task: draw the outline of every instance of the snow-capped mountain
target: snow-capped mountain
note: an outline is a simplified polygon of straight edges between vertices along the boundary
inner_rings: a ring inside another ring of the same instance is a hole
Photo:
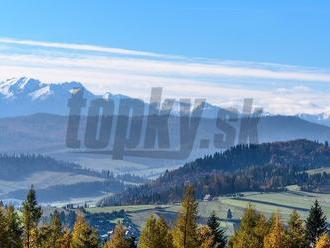
[[[23,77],[21,78],[13,78],[0,82],[0,117],[8,117],[28,115],[38,113],[45,113],[63,115],[67,115],[69,110],[67,106],[68,99],[70,98],[74,90],[79,89],[84,89],[84,97],[88,100],[98,97],[103,97],[105,100],[111,98],[115,106],[114,113],[119,113],[119,102],[123,99],[131,101],[131,104],[143,104],[145,109],[144,114],[148,114],[148,112],[150,105],[139,100],[124,95],[107,93],[102,96],[97,96],[84,87],[84,85],[78,82],[68,82],[53,84],[48,84],[32,78]],[[224,117],[232,114],[233,113],[205,102],[202,114],[203,118],[216,118],[219,114]],[[184,110],[192,111],[194,107],[194,102],[191,102],[190,108],[180,108],[187,103],[175,101],[171,112],[172,115],[179,115]],[[166,108],[166,102],[162,102],[161,107],[164,111]]]
[[[79,88],[84,88],[84,95],[88,100],[96,96],[86,89],[84,87],[81,83],[75,82],[68,82],[56,84],[49,84],[43,83],[38,80],[30,78],[23,77],[21,78],[13,78],[0,82],[0,117],[6,117],[26,115],[43,112],[62,115],[66,115],[68,111],[67,105],[67,101],[71,95],[73,90]]]
[[[303,113],[298,115],[296,115],[300,118],[308,121],[311,122],[330,127],[330,113],[326,113],[322,112],[324,113],[314,114],[307,114]]]

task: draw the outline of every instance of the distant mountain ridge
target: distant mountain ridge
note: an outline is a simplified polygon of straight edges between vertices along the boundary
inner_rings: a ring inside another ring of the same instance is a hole
[[[4,153],[35,153],[46,154],[55,158],[78,162],[84,166],[95,169],[101,163],[103,169],[115,169],[112,167],[115,162],[110,155],[100,155],[94,154],[89,156],[81,153],[72,153],[66,146],[65,140],[68,118],[63,116],[42,113],[27,116],[4,118],[0,118],[0,151]],[[283,141],[299,139],[317,140],[321,142],[330,141],[330,127],[320,125],[303,120],[297,117],[287,116],[269,116],[265,117],[261,117],[258,126],[258,135],[260,143],[266,142]],[[214,145],[214,138],[215,134],[221,134],[222,130],[217,127],[214,119],[203,118],[200,123],[190,156],[185,160],[178,160],[131,157],[124,157],[125,161],[136,163],[144,170],[149,170],[154,169],[163,171],[167,168],[181,165],[187,162],[206,155],[214,153],[222,149]],[[178,127],[179,117],[173,116],[169,120],[169,131],[171,146],[176,149],[180,144],[180,138],[178,134]],[[131,167],[116,166],[115,171],[137,173],[140,175],[147,175],[132,164],[126,164]],[[82,124],[79,130],[79,138],[84,145],[86,118],[82,118]],[[239,120],[229,124],[236,130],[236,144],[240,125]],[[200,148],[200,141],[203,139],[210,139],[209,148]],[[93,163],[97,158],[101,158],[103,162]],[[143,141],[142,139],[141,144],[138,148],[142,149]]]
[[[114,112],[118,114],[119,101],[123,99],[135,102],[143,102],[145,109],[143,115],[148,113],[149,104],[144,102],[141,100],[120,94],[113,94],[106,92],[102,95],[97,95],[88,90],[82,83],[73,81],[72,82],[54,83],[44,83],[36,79],[24,77],[19,78],[12,78],[0,82],[0,117],[13,117],[30,115],[40,113],[54,114],[67,116],[69,113],[69,108],[67,107],[67,103],[75,89],[84,89],[84,98],[88,101],[97,98],[102,98],[107,99],[111,98],[114,102],[115,108]],[[204,109],[205,117],[216,118],[219,108],[210,104],[206,104]],[[180,102],[175,101],[171,114],[176,115],[180,113]]]
[[[134,102],[141,101],[127,96],[108,93],[102,96],[97,96],[84,87],[80,82],[70,82],[59,84],[46,84],[31,78],[8,79],[0,83],[0,152],[13,153],[35,153],[46,154],[56,158],[77,162],[92,169],[102,163],[102,168],[113,169],[114,163],[110,155],[91,156],[69,152],[65,140],[68,120],[67,116],[68,112],[67,101],[71,95],[72,89],[83,88],[85,92],[84,96],[88,99],[99,97],[112,98],[118,108],[120,98]],[[159,159],[140,157],[125,157],[125,170],[120,162],[114,171],[138,173],[143,176],[147,169],[152,174],[158,175],[167,168],[176,168],[184,163],[229,147],[238,143],[238,138],[240,131],[241,115],[205,102],[203,118],[201,119],[191,153],[186,159],[176,160],[163,158]],[[259,143],[300,139],[317,140],[321,142],[330,141],[330,127],[303,120],[297,116],[286,116],[263,114],[258,123],[258,133]],[[168,121],[170,140],[170,149],[177,150],[180,145],[179,125],[180,126],[178,102],[175,102],[175,107],[171,116]],[[223,146],[215,145],[215,134],[223,140],[228,139],[224,130],[224,124],[230,125],[235,131],[235,142]],[[82,116],[79,132],[79,137],[84,145],[86,118]],[[227,123],[217,124],[216,116],[219,112],[225,118]],[[141,141],[137,149],[143,149],[145,129],[141,134]],[[208,142],[209,146],[202,148],[201,144],[203,140]],[[97,157],[101,157],[97,165],[93,162]],[[145,107],[151,106],[143,102]],[[113,131],[116,128],[114,124]]]
[[[326,113],[322,112],[324,113],[314,114],[309,114],[303,113],[296,115],[300,118],[308,121],[311,122],[330,127],[330,114],[328,113]]]
[[[95,94],[86,88],[82,83],[74,81],[59,83],[44,83],[36,79],[25,77],[19,78],[10,78],[0,82],[0,117],[13,117],[30,115],[40,113],[44,113],[60,115],[68,115],[69,110],[67,106],[67,102],[74,90],[78,88],[84,90],[84,96],[88,101],[97,98],[111,98],[115,103],[115,110],[118,114],[118,104],[121,99],[126,99],[134,101],[143,101],[131,97],[119,94],[111,94],[110,92],[106,92],[102,95]],[[239,110],[227,109],[216,106],[205,102],[202,114],[203,118],[209,118],[214,119],[218,117],[218,115],[222,116],[241,117],[242,115]],[[330,115],[326,113],[312,114],[300,113],[302,114],[297,114],[297,117],[315,123],[328,126],[330,127]],[[171,115],[180,115],[180,105],[184,103],[178,100],[174,102]],[[273,115],[270,113],[262,113],[263,117]],[[150,105],[145,102],[143,102],[146,109],[147,110]]]

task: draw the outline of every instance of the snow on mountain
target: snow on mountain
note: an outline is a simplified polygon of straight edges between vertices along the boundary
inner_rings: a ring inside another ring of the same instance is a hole
[[[311,122],[330,127],[330,113],[321,112],[323,113],[315,114],[309,114],[303,113],[296,115],[300,118],[308,121]]]
[[[38,80],[25,77],[20,78],[13,78],[0,82],[0,117],[9,117],[14,116],[27,115],[41,112],[64,115],[67,114],[68,110],[66,104],[74,89],[79,88],[84,89],[84,97],[88,98],[88,99],[96,97],[96,96],[87,90],[81,83],[75,82],[68,82],[56,84],[49,84],[43,83]]]
[[[84,97],[88,101],[98,97],[106,99],[111,98],[115,106],[114,113],[118,113],[119,102],[123,99],[130,101],[130,104],[135,104],[142,101],[138,99],[131,98],[124,95],[107,93],[102,96],[95,95],[78,82],[68,82],[52,84],[48,84],[32,78],[23,77],[21,78],[13,78],[0,82],[0,117],[9,117],[27,115],[38,113],[45,113],[63,115],[67,115],[69,110],[67,106],[68,100],[77,89],[84,89]],[[149,105],[143,102],[146,111]],[[82,114],[88,113],[86,108],[82,111],[86,111]]]
[[[63,115],[67,115],[69,110],[67,106],[67,102],[74,90],[79,89],[84,89],[84,97],[88,100],[98,97],[102,97],[105,99],[110,99],[114,102],[115,108],[114,113],[119,113],[119,102],[124,99],[127,100],[134,105],[143,102],[145,110],[143,114],[148,114],[149,108],[149,104],[145,103],[138,99],[131,98],[127,96],[119,94],[114,95],[108,92],[102,96],[98,96],[89,91],[79,82],[67,82],[55,84],[48,84],[32,78],[23,77],[21,78],[13,78],[0,82],[0,117],[8,117],[26,115],[38,113],[46,113]],[[216,118],[219,108],[210,104],[206,104],[203,113],[203,117],[212,118]],[[182,110],[180,105],[187,104],[175,101],[171,114],[175,115],[179,115]],[[161,107],[164,111],[164,106],[167,105],[162,103]],[[191,107],[188,111],[192,111],[193,101]]]
[[[81,83],[73,82],[69,82],[58,84],[47,84],[43,83],[38,80],[30,78],[23,77],[18,79],[14,78],[8,79],[4,81],[0,82],[0,98],[13,98],[24,97],[29,98],[32,100],[36,100],[40,99],[45,101],[48,96],[59,94],[63,96],[67,96],[73,88],[84,88]]]
[[[88,100],[98,97],[102,97],[105,99],[111,99],[115,106],[114,113],[119,113],[119,102],[124,99],[129,101],[129,104],[144,104],[144,115],[149,113],[149,108],[154,106],[146,103],[141,100],[118,94],[115,95],[108,92],[102,96],[98,96],[89,91],[79,82],[68,82],[52,84],[48,84],[32,78],[23,77],[21,78],[13,78],[0,82],[0,117],[9,117],[27,115],[38,113],[45,113],[63,115],[67,115],[69,110],[67,106],[67,103],[73,92],[78,89],[84,89],[84,97]],[[202,117],[207,118],[214,119],[218,117],[225,118],[235,118],[241,116],[237,111],[229,110],[205,102],[203,108]],[[169,102],[163,101],[160,107],[163,110],[172,107],[171,114],[178,116],[181,114],[189,114],[197,109],[201,106],[194,106],[195,102],[191,101],[189,106],[187,102],[175,101],[172,106]]]
[[[44,88],[45,86],[40,81],[23,77],[18,79],[14,78],[8,79],[2,82],[0,82],[0,92],[4,98],[12,98],[16,97],[20,95],[25,95]]]

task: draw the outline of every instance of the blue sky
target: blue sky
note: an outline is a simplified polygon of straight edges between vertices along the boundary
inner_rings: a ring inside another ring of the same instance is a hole
[[[235,104],[244,97],[252,97],[268,111],[279,113],[313,112],[330,111],[329,95],[330,91],[330,1],[290,0],[258,1],[254,0],[208,1],[102,1],[98,0],[16,1],[1,1],[0,30],[0,78],[15,76],[29,76],[52,82],[71,80],[83,81],[94,91],[99,93],[110,91],[140,97],[147,96],[151,86],[164,86],[170,95],[178,96],[206,97],[212,103],[226,105]]]
[[[11,1],[1,1],[0,30],[0,36],[26,39],[65,42],[84,43],[99,45],[190,56],[211,57],[226,59],[269,62],[288,64],[326,67],[330,67],[330,34],[329,30],[330,22],[330,2],[326,0],[311,1],[307,0],[286,0],[264,1],[260,0],[194,1],[177,0],[157,1],[106,1],[74,0],[40,1],[36,0],[22,1]]]

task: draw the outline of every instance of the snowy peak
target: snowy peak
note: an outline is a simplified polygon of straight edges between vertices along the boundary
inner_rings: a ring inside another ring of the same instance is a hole
[[[330,128],[330,113],[328,112],[321,112],[323,113],[315,114],[309,114],[303,113],[296,115],[300,118],[306,120],[310,122],[316,123],[322,125],[329,126]]]
[[[36,79],[25,77],[13,78],[2,81],[0,81],[0,117],[5,117],[25,115],[40,113],[45,113],[66,115],[68,111],[67,104],[68,99],[70,98],[74,90],[78,89],[84,89],[84,97],[88,99],[96,97],[95,95],[90,92],[79,82],[68,82],[52,84],[44,83]]]
[[[79,88],[84,88],[82,84],[78,82],[68,82],[57,84],[47,84],[43,83],[38,80],[30,78],[24,77],[19,78],[13,78],[0,82],[0,93],[2,96],[2,98],[28,98],[34,101],[37,100],[46,100],[50,96],[67,96],[71,93],[72,89]]]
[[[85,87],[79,82],[71,81],[73,82],[66,82],[58,84],[50,84],[50,85],[52,89],[52,90],[56,90],[71,91],[72,89],[81,88],[85,89]]]
[[[6,97],[8,98],[10,97],[14,97],[18,95],[24,94],[28,94],[37,90],[38,90],[44,86],[39,80],[32,79],[30,78],[23,77],[18,79],[14,78],[9,79],[2,82],[0,82],[0,93]]]
[[[67,104],[68,101],[73,93],[80,89],[84,89],[84,98],[88,100],[94,99],[97,97],[103,97],[103,99],[110,99],[114,102],[115,108],[114,113],[119,113],[119,102],[124,99],[128,101],[131,105],[143,103],[145,110],[143,114],[148,114],[150,109],[153,111],[154,106],[142,101],[142,100],[119,94],[115,94],[107,93],[102,96],[98,96],[89,91],[80,83],[75,81],[71,82],[58,83],[54,84],[44,83],[36,79],[25,77],[13,78],[0,82],[0,117],[18,116],[39,113],[47,113],[52,114],[67,115],[69,110]],[[189,102],[181,101],[174,101],[173,105],[163,99],[160,109],[163,110],[168,110],[173,115],[189,114],[201,108],[201,104],[196,106],[194,101]],[[218,117],[225,118],[232,118],[241,114],[205,102],[203,106],[202,117],[205,118],[211,118],[213,119]]]

